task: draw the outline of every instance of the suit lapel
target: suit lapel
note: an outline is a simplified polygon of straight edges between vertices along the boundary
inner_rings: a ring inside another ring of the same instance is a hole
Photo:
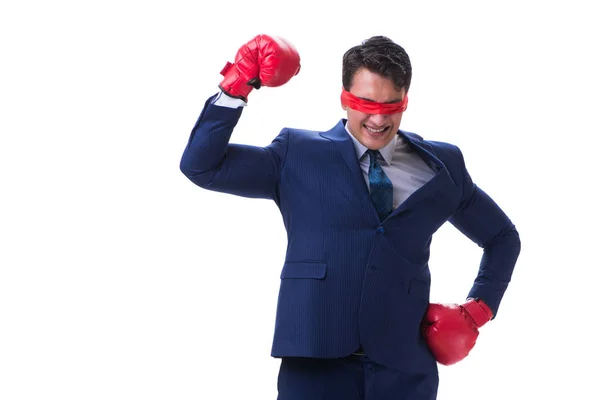
[[[347,182],[359,197],[359,203],[362,210],[370,209],[373,216],[378,220],[378,216],[375,208],[370,196],[369,190],[363,177],[363,173],[360,167],[356,154],[354,144],[351,138],[345,128],[345,121],[343,118],[339,123],[334,126],[331,130],[320,133],[321,136],[330,140],[341,156],[348,168],[348,175]]]
[[[434,155],[432,147],[415,136],[409,135],[403,131],[399,131],[399,135],[403,137],[408,142],[411,147],[436,174],[426,183],[418,189],[394,210],[390,216],[393,216],[403,211],[413,208],[418,204],[433,197],[442,197],[451,189],[456,186],[449,173],[446,167],[440,159]]]
[[[322,132],[321,136],[326,138],[332,141],[339,152],[350,169],[352,174],[361,178],[362,180],[362,173],[357,159],[353,142],[346,130],[344,124],[344,120],[340,120],[332,129],[326,132]]]

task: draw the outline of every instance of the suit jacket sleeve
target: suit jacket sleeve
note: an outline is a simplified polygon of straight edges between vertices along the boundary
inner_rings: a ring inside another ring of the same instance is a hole
[[[478,274],[470,291],[468,297],[480,298],[490,307],[495,317],[497,313],[501,300],[510,281],[521,247],[519,235],[513,223],[491,197],[473,183],[466,169],[462,153],[458,150],[462,168],[463,184],[463,195],[458,209],[450,219],[450,223],[483,249],[483,254],[479,268]]]
[[[277,200],[277,188],[281,169],[287,153],[287,130],[283,130],[280,134],[270,145],[263,147],[229,143],[231,135],[242,113],[242,107],[236,109],[212,105],[214,96],[208,99],[192,131],[180,163],[180,170],[195,184],[206,189],[252,198],[264,198]]]

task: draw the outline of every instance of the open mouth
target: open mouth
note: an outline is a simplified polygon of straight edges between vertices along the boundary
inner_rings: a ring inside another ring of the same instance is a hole
[[[390,127],[389,126],[381,127],[383,128],[378,128],[370,127],[366,125],[363,125],[364,128],[372,135],[377,136],[381,136],[386,134]]]

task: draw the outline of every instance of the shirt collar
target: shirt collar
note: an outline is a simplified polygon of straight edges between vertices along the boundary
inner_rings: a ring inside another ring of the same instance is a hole
[[[388,165],[391,165],[398,138],[398,135],[394,135],[394,138],[386,146],[379,150],[380,154]],[[346,122],[345,128],[352,140],[353,141],[356,154],[358,160],[362,159],[368,149],[353,136],[350,132],[348,128]]]

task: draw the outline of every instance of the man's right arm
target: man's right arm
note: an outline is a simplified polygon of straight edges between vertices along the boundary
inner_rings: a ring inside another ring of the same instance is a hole
[[[207,101],[193,129],[180,163],[180,169],[192,182],[206,189],[229,193],[241,196],[276,199],[276,189],[281,167],[287,153],[287,132],[285,128],[269,146],[261,147],[233,144],[229,144],[230,137],[248,100],[249,93],[254,89],[258,89],[262,86],[282,86],[300,71],[300,57],[293,45],[282,38],[265,35],[258,35],[238,49],[234,64],[227,62],[221,73],[224,77],[219,86],[222,92],[214,96]]]
[[[219,105],[217,96],[226,96],[221,93],[208,99],[192,131],[180,163],[180,169],[193,183],[206,189],[247,197],[275,199],[280,170],[287,153],[287,131],[283,130],[280,134],[269,146],[261,147],[229,143],[231,135],[241,115],[243,107],[235,108]]]

